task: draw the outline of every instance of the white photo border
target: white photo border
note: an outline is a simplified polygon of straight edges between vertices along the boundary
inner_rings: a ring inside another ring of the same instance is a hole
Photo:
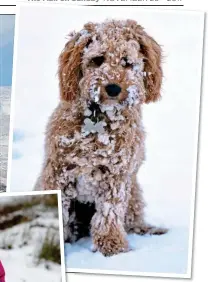
[[[197,188],[197,178],[195,178],[195,184],[191,192],[192,194],[192,201],[190,219],[190,228],[189,245],[188,264],[187,274],[178,274],[146,272],[117,271],[105,270],[100,270],[77,268],[65,268],[66,273],[94,274],[113,275],[120,275],[137,277],[140,276],[146,277],[167,278],[175,278],[190,279],[192,278],[193,260],[194,236],[195,215],[196,203],[195,203]],[[16,68],[17,46],[19,26],[19,22],[20,10],[22,6],[29,6],[32,8],[33,6],[44,7],[42,6],[55,8],[58,7],[65,7],[73,9],[78,9],[84,7],[82,5],[78,5],[62,4],[56,3],[56,5],[47,3],[31,3],[21,2],[16,5],[15,30],[14,46],[13,57],[13,68],[12,83],[11,100],[10,121],[9,144],[8,159],[7,182],[7,192],[10,192],[11,176],[12,157],[13,139],[13,124],[15,109],[15,94],[14,87],[16,83]],[[205,21],[205,13],[201,11],[197,11],[180,9],[177,10],[168,8],[164,9],[158,7],[157,11],[153,6],[152,8],[148,8],[148,10],[155,12],[163,10],[164,11],[169,11],[181,13],[186,12],[197,12],[202,14]],[[199,151],[199,142],[200,128],[198,126],[197,145],[197,155],[198,157]],[[195,165],[196,177],[198,173],[198,163],[199,161],[197,157],[197,161]],[[198,123],[200,127],[200,113],[198,108]],[[146,7],[137,7],[137,9],[147,11]],[[201,90],[200,92],[199,101],[202,94],[202,80],[200,86]],[[99,7],[90,7],[86,4],[85,8],[95,9]],[[201,74],[203,77],[203,70],[202,65],[203,59],[202,57],[201,66]],[[205,30],[203,30],[203,35],[205,38]],[[202,55],[204,55],[204,49],[202,49]],[[109,10],[112,8],[108,6]],[[63,225],[62,227],[62,233],[63,231]]]

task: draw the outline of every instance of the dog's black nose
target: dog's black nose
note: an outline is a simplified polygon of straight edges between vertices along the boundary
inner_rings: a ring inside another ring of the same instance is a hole
[[[108,84],[105,88],[105,89],[107,93],[110,97],[115,97],[119,95],[121,91],[121,87],[115,84]]]

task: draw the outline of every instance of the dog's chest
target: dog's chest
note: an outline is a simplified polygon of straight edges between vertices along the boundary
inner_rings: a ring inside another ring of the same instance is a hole
[[[78,201],[83,202],[89,202],[91,203],[95,201],[96,190],[97,190],[99,183],[96,179],[92,179],[94,178],[89,174],[82,174],[77,177],[76,186],[77,193],[77,197]]]
[[[87,190],[90,190],[92,186],[96,186],[98,184],[93,182],[93,178],[91,179],[93,171],[99,168],[99,167],[103,167],[109,171],[113,174],[117,174],[124,173],[128,170],[131,174],[133,168],[130,167],[134,164],[130,163],[136,163],[139,159],[138,152],[142,150],[143,145],[143,141],[141,137],[132,130],[128,130],[130,131],[125,134],[120,135],[119,133],[111,135],[103,134],[102,136],[103,140],[99,140],[99,134],[91,134],[88,136],[83,136],[79,133],[75,133],[72,139],[61,135],[61,143],[59,143],[61,154],[63,158],[64,163],[72,165],[75,169],[73,173],[76,178],[79,176],[78,182],[78,186],[82,189],[81,187],[84,186],[88,187]],[[85,179],[79,177],[84,175],[87,176]]]

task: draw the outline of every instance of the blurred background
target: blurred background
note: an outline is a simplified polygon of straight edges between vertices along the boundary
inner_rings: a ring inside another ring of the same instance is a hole
[[[14,33],[15,19],[15,15],[0,15],[0,192],[4,192],[6,189],[7,165],[8,151],[9,129],[10,115],[9,117],[10,110],[11,90],[12,76],[13,54]]]

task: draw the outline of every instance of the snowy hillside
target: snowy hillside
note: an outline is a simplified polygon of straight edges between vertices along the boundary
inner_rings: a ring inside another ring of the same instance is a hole
[[[13,197],[0,197],[0,258],[5,268],[6,274],[6,281],[11,282],[31,282],[42,281],[43,276],[45,282],[56,282],[61,281],[60,250],[59,225],[57,203],[57,195],[45,195],[43,196],[22,196],[17,198]]]
[[[11,87],[0,87],[0,192],[4,192],[6,188],[7,167],[8,150],[9,132],[10,112],[10,105],[11,91]]]

